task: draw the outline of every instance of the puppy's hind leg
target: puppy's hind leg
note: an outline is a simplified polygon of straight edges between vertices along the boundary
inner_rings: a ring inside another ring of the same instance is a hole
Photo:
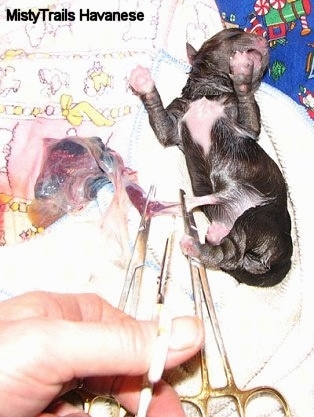
[[[235,260],[241,258],[241,256],[238,252],[238,246],[228,237],[224,238],[219,245],[209,245],[208,243],[202,244],[189,235],[184,235],[180,242],[181,249],[184,255],[196,258],[198,259],[208,267],[215,268],[220,268],[224,267],[233,268],[235,265]]]

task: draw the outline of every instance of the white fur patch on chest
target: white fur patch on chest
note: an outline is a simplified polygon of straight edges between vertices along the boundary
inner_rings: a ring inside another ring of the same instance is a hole
[[[193,141],[202,147],[205,154],[209,152],[211,141],[211,131],[214,124],[218,119],[225,116],[224,105],[219,101],[213,101],[206,99],[204,96],[203,98],[195,101],[191,103],[189,108],[183,117],[182,120],[186,125],[189,130],[192,137]]]

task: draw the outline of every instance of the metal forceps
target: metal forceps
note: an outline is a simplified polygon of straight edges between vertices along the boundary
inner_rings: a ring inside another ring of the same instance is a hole
[[[285,417],[291,417],[290,409],[286,400],[280,392],[273,388],[268,386],[262,386],[249,389],[240,389],[236,384],[223,341],[208,281],[205,266],[196,258],[188,257],[195,301],[196,314],[202,319],[202,297],[203,297],[212,326],[214,336],[221,359],[227,381],[224,387],[215,388],[211,386],[206,361],[205,347],[200,351],[200,362],[202,383],[202,387],[199,393],[194,396],[180,396],[182,403],[187,403],[195,407],[201,417],[208,417],[208,407],[211,400],[223,397],[228,397],[232,399],[236,405],[239,417],[245,417],[247,405],[250,401],[259,396],[269,395],[276,399],[284,412]],[[199,241],[199,238],[193,213],[187,211],[184,191],[180,189],[180,196],[182,207],[182,211],[186,233]]]
[[[147,245],[150,228],[151,219],[148,215],[148,210],[149,204],[155,193],[155,186],[152,185],[149,190],[135,240],[131,258],[126,272],[125,279],[119,302],[119,309],[125,311],[127,306],[128,301],[130,301],[130,313],[135,316],[139,299],[142,278],[147,249]],[[170,320],[163,312],[162,305],[164,300],[159,297],[163,295],[166,268],[165,270],[165,266],[168,261],[169,246],[167,241],[164,258],[162,264],[157,300],[156,313],[159,330],[162,326],[166,331],[162,333],[161,337],[157,334],[156,347],[157,353],[153,358],[150,369],[141,393],[140,406],[138,417],[144,417],[152,396],[153,385],[161,376],[165,364],[168,347],[168,332],[170,336]],[[82,408],[84,412],[88,413],[93,417],[102,416],[115,417],[130,416],[113,396],[109,395],[97,395],[87,392],[82,388],[73,393],[74,397],[70,399],[70,402]],[[132,285],[133,285],[132,292],[133,299],[129,300]]]
[[[122,290],[118,307],[120,310],[125,311],[132,284],[133,284],[133,297],[136,301],[131,302],[132,311],[129,313],[135,315],[143,272],[143,268],[146,257],[147,244],[150,228],[151,218],[147,216],[147,211],[150,201],[154,197],[156,189],[154,185],[151,185],[147,196],[143,212],[139,226],[131,258],[127,270],[123,288]]]
[[[171,238],[167,238],[158,281],[158,287],[156,299],[156,303],[154,306],[153,317],[158,323],[158,331],[150,365],[148,372],[143,379],[143,386],[141,392],[137,417],[145,417],[152,397],[154,384],[160,380],[163,372],[166,361],[171,330],[171,318],[164,305],[165,282],[167,278],[167,269],[170,256],[171,246]],[[133,251],[126,274],[125,280],[120,299],[119,305],[119,309],[125,311],[131,290],[132,283],[133,285],[131,308],[131,314],[135,315],[139,299],[143,272],[146,256],[151,219],[148,215],[147,211],[149,204],[155,193],[155,186],[152,185],[149,190],[142,216],[135,241]]]

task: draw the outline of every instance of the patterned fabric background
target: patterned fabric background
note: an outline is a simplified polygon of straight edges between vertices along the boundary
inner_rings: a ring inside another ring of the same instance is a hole
[[[238,26],[248,31],[261,34],[268,39],[271,50],[271,59],[269,72],[265,78],[266,82],[285,93],[297,102],[302,104],[307,110],[310,117],[314,120],[314,22],[314,11],[311,0],[244,0],[236,2],[231,2],[227,0],[216,0],[225,26]]]

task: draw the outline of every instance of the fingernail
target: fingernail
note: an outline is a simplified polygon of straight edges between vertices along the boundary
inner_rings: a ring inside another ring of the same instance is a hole
[[[202,322],[198,318],[194,317],[181,317],[173,319],[172,326],[172,330],[169,345],[169,349],[180,351],[188,349],[192,347],[199,346],[202,344],[204,337],[204,331]]]

